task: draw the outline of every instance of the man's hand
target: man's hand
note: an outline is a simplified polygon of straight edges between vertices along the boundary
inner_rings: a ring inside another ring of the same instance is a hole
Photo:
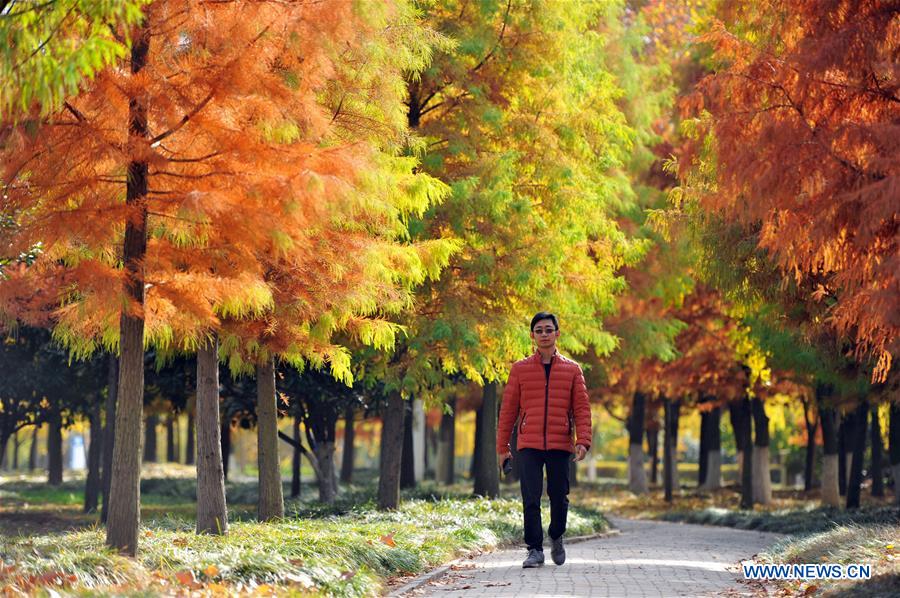
[[[499,454],[499,460],[498,465],[502,467],[502,465],[507,459],[511,459],[512,457],[511,452],[512,451],[508,450],[503,454]]]
[[[587,451],[584,445],[576,445],[575,450],[576,451],[574,460],[575,462],[582,461],[586,457]]]

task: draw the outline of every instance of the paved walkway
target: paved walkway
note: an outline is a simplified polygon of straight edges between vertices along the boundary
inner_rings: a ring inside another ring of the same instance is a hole
[[[751,595],[750,587],[737,582],[739,560],[751,557],[780,538],[778,534],[739,530],[728,528],[653,521],[642,521],[611,518],[613,525],[621,530],[621,535],[574,543],[567,546],[567,562],[561,567],[555,566],[550,559],[549,548],[545,548],[546,564],[540,569],[523,570],[520,565],[526,553],[519,549],[502,550],[465,561],[444,575],[406,594],[410,596],[464,597],[483,596],[527,596],[538,597],[573,596],[654,597],[720,595],[724,593],[730,596]]]

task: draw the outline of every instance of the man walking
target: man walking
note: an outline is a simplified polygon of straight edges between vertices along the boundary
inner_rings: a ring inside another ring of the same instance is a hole
[[[552,541],[551,557],[556,565],[566,562],[563,541],[566,525],[569,486],[568,471],[570,458],[575,454],[575,462],[584,459],[592,440],[590,407],[582,370],[576,362],[560,355],[555,347],[560,331],[556,315],[540,311],[531,321],[531,336],[537,348],[536,354],[513,364],[503,395],[497,430],[497,448],[503,460],[511,458],[510,439],[513,426],[518,422],[517,448],[524,521],[524,537],[529,553],[523,564],[526,569],[544,565],[541,502],[544,471],[546,466],[547,490],[551,507],[551,519],[548,531]]]

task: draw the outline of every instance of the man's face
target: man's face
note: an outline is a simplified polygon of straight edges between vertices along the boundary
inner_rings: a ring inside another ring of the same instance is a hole
[[[554,347],[559,336],[560,332],[555,326],[552,319],[544,319],[536,322],[531,332],[531,336],[538,348],[548,349]]]

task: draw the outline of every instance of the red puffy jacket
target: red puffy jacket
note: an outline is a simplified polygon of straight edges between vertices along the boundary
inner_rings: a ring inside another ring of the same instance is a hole
[[[512,430],[518,418],[518,432],[517,449],[530,448],[545,450],[557,449],[574,452],[574,444],[580,444],[589,449],[592,441],[591,412],[584,377],[580,367],[576,362],[557,353],[553,357],[548,381],[540,353],[536,352],[533,356],[519,361],[513,364],[503,395],[497,431],[497,450],[501,455],[508,450]]]

